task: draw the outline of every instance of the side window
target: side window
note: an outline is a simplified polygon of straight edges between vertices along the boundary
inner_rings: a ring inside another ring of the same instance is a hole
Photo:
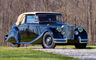
[[[34,15],[27,15],[26,19],[27,17],[26,22],[27,23],[38,23],[38,21]]]

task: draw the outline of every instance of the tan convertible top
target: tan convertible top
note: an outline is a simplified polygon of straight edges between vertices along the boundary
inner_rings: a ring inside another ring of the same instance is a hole
[[[31,14],[42,13],[59,13],[57,12],[26,12],[21,14]]]
[[[20,14],[17,19],[16,25],[19,25],[20,23],[23,24],[25,20],[25,15],[29,14],[33,14],[42,13],[59,13],[57,12],[27,12]]]

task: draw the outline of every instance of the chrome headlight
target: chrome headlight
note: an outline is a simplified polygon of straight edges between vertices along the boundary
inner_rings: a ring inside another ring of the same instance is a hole
[[[59,32],[63,31],[62,30],[61,26],[60,28],[59,26],[56,30]]]
[[[81,27],[77,29],[79,30],[77,31],[82,32],[83,30],[83,28]]]
[[[77,35],[80,33],[77,31],[75,31],[74,34]]]
[[[64,28],[64,25],[62,25],[61,28]]]

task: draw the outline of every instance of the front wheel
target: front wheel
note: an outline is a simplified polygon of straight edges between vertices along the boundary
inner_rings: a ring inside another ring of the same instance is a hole
[[[87,44],[75,44],[75,48],[79,49],[83,49],[86,48]]]
[[[53,38],[49,32],[46,32],[43,37],[43,39],[42,44],[43,48],[55,48],[56,45],[55,44],[53,40]]]

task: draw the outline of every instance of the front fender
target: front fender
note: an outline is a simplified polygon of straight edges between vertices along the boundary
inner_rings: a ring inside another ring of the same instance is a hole
[[[44,34],[43,35],[47,32],[49,32],[53,38],[62,38],[61,33],[60,33],[55,29],[57,28],[47,28],[44,30]]]
[[[46,28],[42,33],[43,35],[42,36],[47,32],[48,32],[53,36],[54,36],[52,30],[50,28]]]
[[[80,31],[78,35],[75,35],[74,34],[74,38],[77,39],[78,39],[78,36],[80,36],[82,40],[83,39],[88,39],[88,35],[85,29],[83,27],[83,30],[80,34]],[[74,31],[78,31],[78,28],[80,27],[78,27],[74,29]]]
[[[50,28],[51,32],[52,30],[53,36],[52,34],[53,38],[63,38],[62,34],[55,29],[57,28]]]

